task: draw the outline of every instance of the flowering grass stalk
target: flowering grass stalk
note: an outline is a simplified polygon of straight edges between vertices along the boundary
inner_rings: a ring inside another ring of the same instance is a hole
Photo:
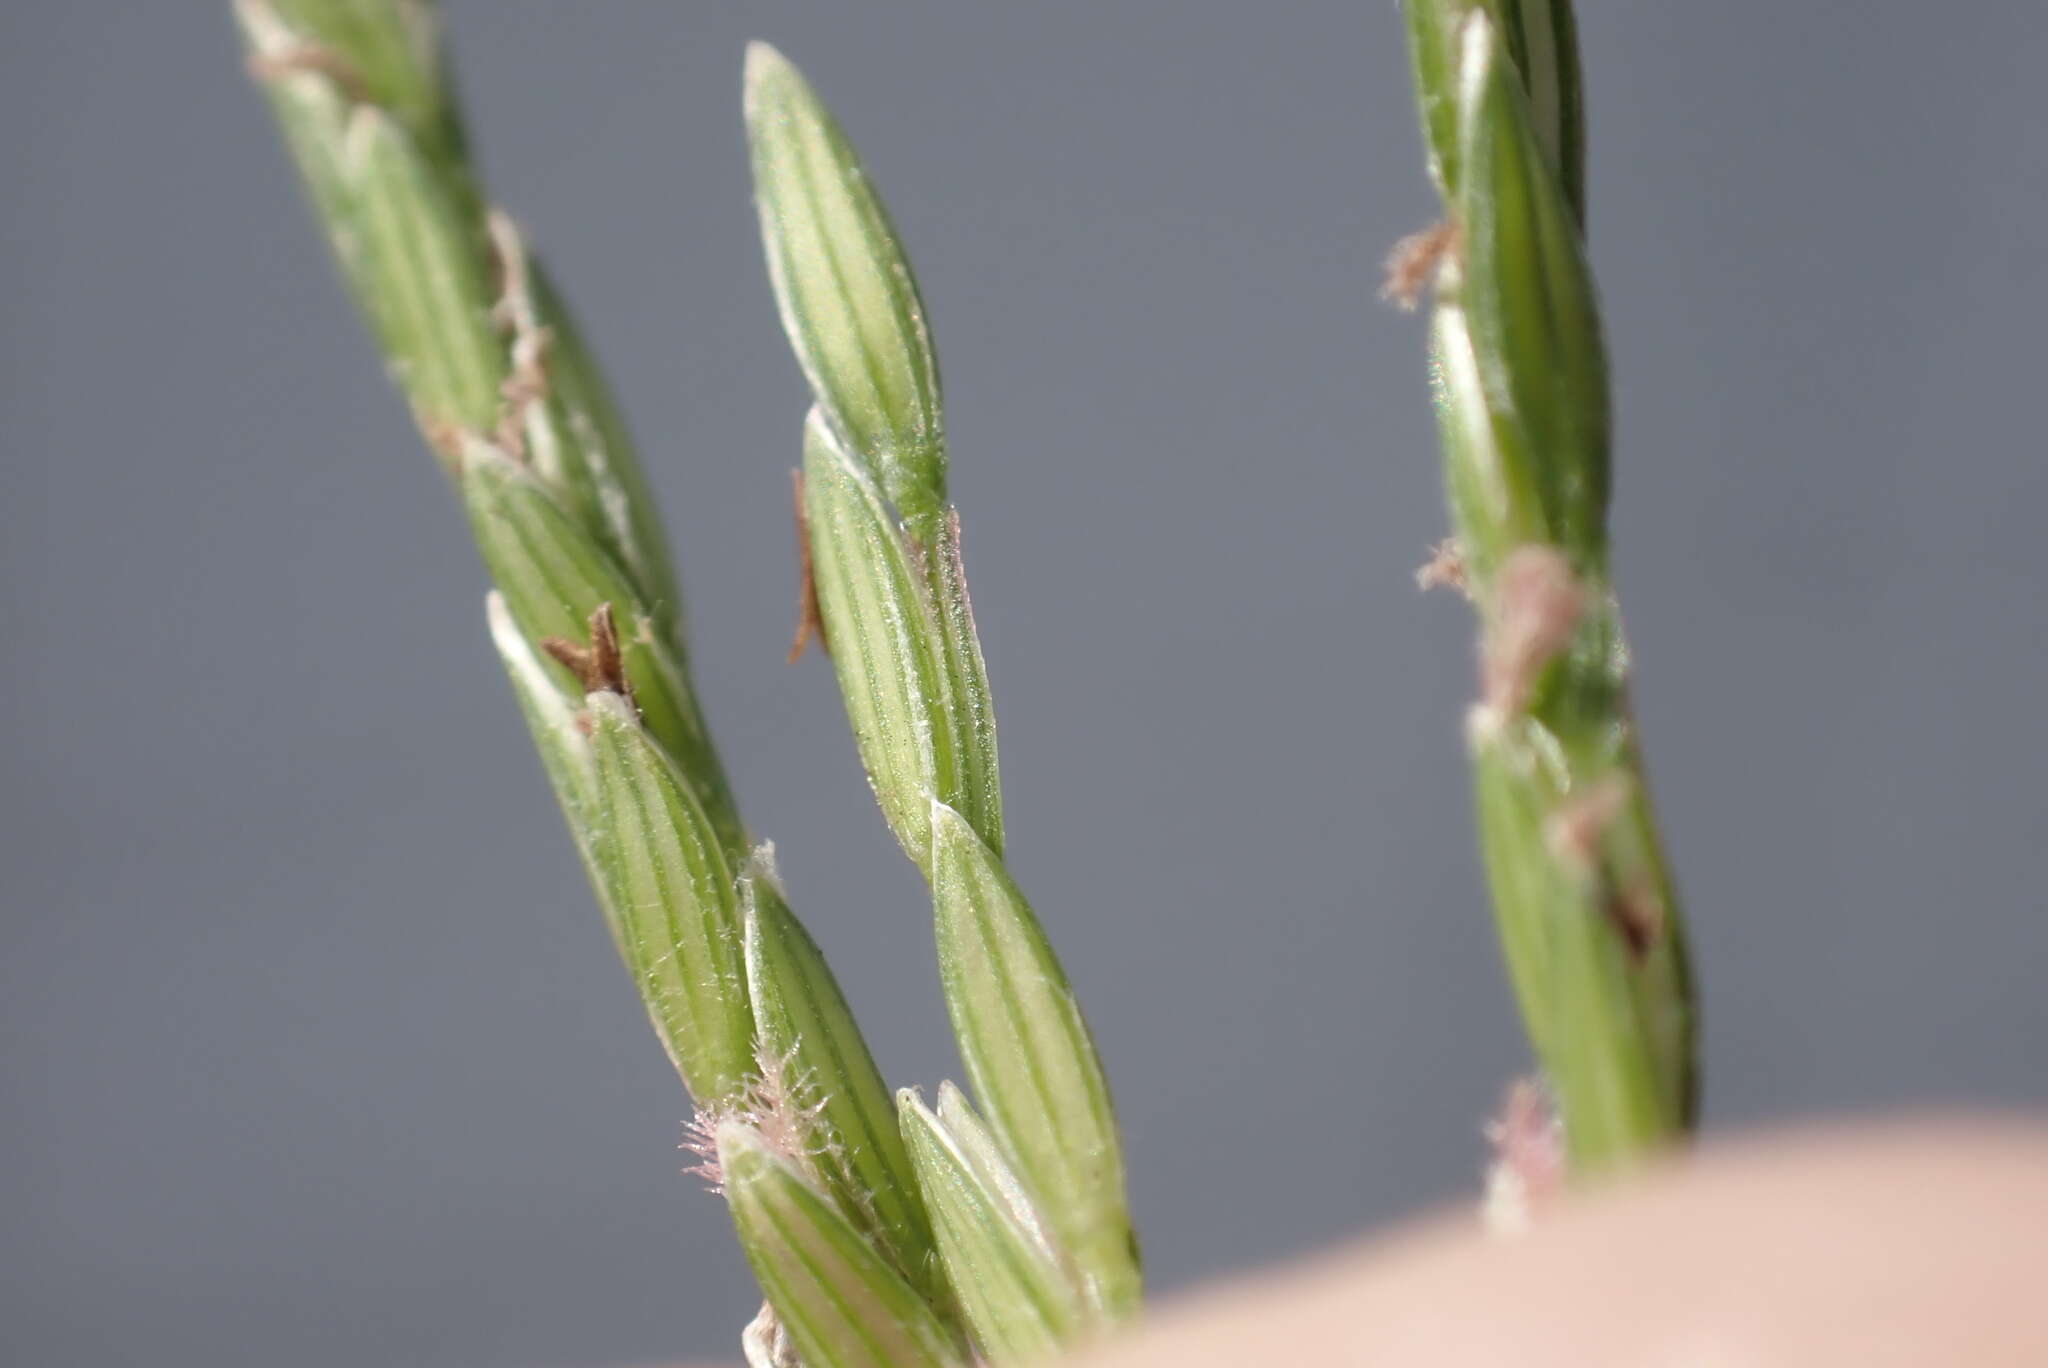
[[[1432,368],[1456,550],[1424,574],[1461,582],[1482,618],[1482,696],[1468,721],[1481,841],[1508,968],[1533,1047],[1558,1100],[1574,1171],[1589,1172],[1626,1161],[1686,1133],[1696,1110],[1695,1015],[1683,927],[1648,796],[1628,690],[1629,658],[1608,573],[1609,426],[1605,353],[1584,241],[1583,121],[1571,0],[1404,0],[1430,172],[1446,204],[1445,224],[1402,245],[1390,261],[1389,293],[1405,302],[1433,283]]]
[[[715,1130],[742,1239],[770,1290],[792,1287],[779,1239],[830,1250],[860,1243],[856,1272],[874,1295],[838,1305],[841,1316],[892,1317],[909,1303],[924,1308],[917,1340],[957,1345],[915,1174],[897,1126],[895,1106],[826,965],[786,904],[762,853],[753,852],[690,686],[676,588],[652,503],[600,372],[515,225],[487,202],[464,156],[465,139],[449,95],[431,7],[406,0],[237,0],[252,69],[267,92],[342,270],[426,439],[459,491],[496,592],[488,600],[490,628],[608,922],[678,1072]],[[813,1187],[802,1202],[776,1200],[792,1171]],[[854,1360],[825,1347],[809,1356],[816,1368]],[[823,1320],[791,1317],[798,1344]],[[783,1311],[813,1309],[789,1293]]]
[[[746,114],[766,257],[783,323],[816,399],[803,428],[802,506],[817,625],[830,653],[859,751],[889,827],[931,884],[943,986],[959,1048],[1005,1172],[952,1161],[984,1133],[962,1097],[936,1115],[904,1100],[928,1199],[964,1202],[941,1226],[947,1265],[978,1269],[1033,1258],[1048,1242],[1069,1289],[1056,1317],[1031,1319],[1038,1326],[1118,1320],[1136,1309],[1141,1285],[1116,1126],[1099,1058],[1068,983],[1035,915],[1007,871],[993,708],[961,560],[959,515],[947,496],[948,455],[936,361],[917,284],[887,214],[849,140],[801,74],[772,48],[756,43],[746,57]],[[995,1321],[1025,1307],[992,1308],[970,1288],[962,1300],[984,1343],[1010,1338]]]
[[[715,985],[738,977],[737,924],[729,899],[714,893],[747,853],[742,825],[689,683],[675,583],[633,448],[593,359],[515,224],[488,203],[464,156],[465,136],[448,92],[433,9],[407,0],[236,0],[251,67],[269,98],[339,265],[429,446],[456,487],[497,590],[489,602],[490,625],[602,904],[664,1044],[693,1093],[711,1099],[737,1090],[752,1064],[745,999],[725,1000]],[[629,800],[674,806],[673,840],[657,859],[628,863],[617,836],[622,824],[642,821]],[[594,726],[587,699],[631,699],[613,728]],[[678,896],[658,901],[647,890],[658,881]]]
[[[829,302],[778,286],[821,394],[805,445],[822,617],[889,821],[933,881],[947,994],[988,1125],[947,1085],[937,1113],[885,1086],[828,965],[788,904],[767,847],[752,848],[690,683],[678,594],[654,507],[600,371],[515,223],[490,204],[472,169],[426,0],[235,0],[252,70],[265,89],[339,265],[426,440],[458,491],[495,590],[486,602],[490,630],[615,940],[698,1112],[693,1139],[769,1301],[742,1343],[751,1362],[834,1368],[964,1364],[968,1328],[992,1362],[1033,1357],[1132,1310],[1139,1291],[1114,1125],[1094,1048],[1036,921],[1004,870],[992,717],[958,555],[958,522],[946,500],[936,378],[928,347],[872,349],[923,318],[898,253],[887,279],[849,274],[867,293]],[[895,242],[835,127],[788,67],[760,48],[748,60],[748,120],[767,197],[826,172],[818,215],[785,220],[799,246],[770,256],[778,266]],[[836,382],[849,351],[882,359],[864,399]],[[808,157],[825,139],[831,155],[778,179],[789,146]],[[926,1198],[940,1204],[946,1234],[936,1239]]]

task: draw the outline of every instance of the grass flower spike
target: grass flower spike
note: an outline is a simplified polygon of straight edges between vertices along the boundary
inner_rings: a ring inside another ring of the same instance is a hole
[[[236,0],[252,70],[268,95],[342,271],[426,440],[457,487],[493,580],[492,630],[608,919],[668,1052],[700,1100],[736,1086],[750,1054],[751,1019],[744,999],[695,990],[737,975],[737,923],[722,892],[716,906],[682,904],[718,878],[672,885],[672,905],[637,904],[608,818],[618,753],[600,750],[584,702],[590,693],[629,699],[635,734],[649,738],[676,790],[714,835],[712,857],[735,869],[746,854],[744,829],[688,679],[672,575],[636,458],[594,362],[509,217],[490,207],[465,157],[466,140],[449,93],[434,9],[416,0]],[[727,924],[730,951],[698,961],[652,923],[673,918],[672,926]],[[617,677],[600,680],[565,663],[607,653]]]
[[[929,1226],[889,1095],[829,970],[753,852],[689,680],[678,597],[656,514],[602,373],[510,218],[488,204],[471,170],[439,50],[436,13],[423,0],[236,0],[252,71],[267,92],[340,267],[428,444],[458,489],[495,591],[487,600],[490,630],[610,929],[660,1038],[707,1122],[743,1247],[809,1367],[958,1361],[950,1300],[939,1294]]]
[[[903,1128],[914,1156],[942,1258],[959,1289],[964,1314],[979,1345],[993,1362],[1021,1362],[1050,1355],[1100,1322],[1100,1314],[1086,1297],[1023,1183],[958,1089],[945,1083],[935,1112],[910,1089],[899,1094]]]
[[[1003,866],[1004,836],[992,706],[960,556],[959,517],[946,496],[947,456],[937,372],[923,302],[890,222],[852,146],[808,83],[777,51],[757,43],[748,53],[745,104],[765,251],[782,318],[816,401],[803,428],[803,496],[816,603],[857,745],[889,827],[932,885],[943,982],[956,1037],[991,1132],[1075,1280],[1074,1291],[1106,1319],[1134,1310],[1142,1286],[1126,1204],[1120,1142],[1097,1052],[1039,922]],[[933,1186],[958,1179],[959,1166],[925,1176]],[[934,1155],[934,1146],[917,1143],[912,1158]]]
[[[1481,614],[1482,697],[1468,725],[1482,846],[1506,959],[1530,1039],[1559,1102],[1572,1165],[1582,1173],[1623,1162],[1685,1134],[1695,1115],[1694,1007],[1682,923],[1649,801],[1628,693],[1628,655],[1608,574],[1609,431],[1605,351],[1584,243],[1582,119],[1572,13],[1568,0],[1405,0],[1430,172],[1444,198],[1447,221],[1390,262],[1390,294],[1433,280],[1432,365],[1457,553],[1456,575]]]
[[[925,1300],[883,1261],[837,1207],[821,1195],[805,1171],[745,1122],[729,1121],[716,1128],[715,1146],[722,1183],[751,1266],[805,1364],[857,1368],[965,1368],[966,1359]]]

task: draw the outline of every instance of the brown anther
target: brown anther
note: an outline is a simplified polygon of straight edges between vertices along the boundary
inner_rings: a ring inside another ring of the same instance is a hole
[[[829,656],[830,650],[819,605],[805,499],[805,482],[802,470],[793,470],[792,475],[794,515],[798,553],[799,585],[799,617],[793,641],[786,659],[789,664],[801,658],[810,642],[815,638],[821,650]]]
[[[1431,558],[1413,573],[1418,590],[1426,591],[1439,587],[1449,587],[1470,598],[1470,591],[1461,543],[1454,537],[1446,537],[1431,547]]]
[[[612,692],[624,695],[629,691],[623,668],[622,656],[611,604],[607,602],[599,606],[590,619],[594,670],[599,680]]]
[[[1665,925],[1665,911],[1662,898],[1647,878],[1640,878],[1625,888],[1610,888],[1603,909],[1621,935],[1632,963],[1639,964],[1662,937]]]
[[[1626,808],[1631,792],[1630,780],[1622,773],[1610,773],[1595,781],[1565,801],[1545,819],[1544,830],[1546,841],[1553,856],[1580,873],[1589,873],[1598,867],[1602,844],[1608,830]]]
[[[1588,596],[1562,553],[1553,547],[1529,543],[1510,552],[1494,579],[1494,604],[1482,645],[1482,684],[1485,705],[1497,716],[1515,715],[1525,707],[1544,669],[1566,648],[1586,609]]]
[[[1447,255],[1456,251],[1460,237],[1456,224],[1447,219],[1399,240],[1386,256],[1380,297],[1406,312],[1415,311],[1424,291],[1432,285],[1439,267]]]
[[[501,406],[494,433],[498,444],[518,460],[526,455],[524,425],[531,406],[545,399],[549,389],[545,360],[553,335],[539,320],[531,288],[529,264],[523,240],[514,221],[501,210],[490,209],[486,222],[496,256],[500,280],[500,296],[491,309],[491,320],[497,327],[511,331],[510,371],[500,385]]]
[[[559,637],[544,638],[540,644],[544,651],[573,674],[586,693],[609,692],[631,700],[632,693],[624,671],[620,645],[611,604],[605,602],[589,618],[590,643],[587,647]]]
[[[416,404],[413,408],[415,421],[431,451],[441,460],[451,476],[459,476],[463,468],[463,447],[468,433],[461,425],[430,413]]]
[[[259,81],[270,82],[295,73],[310,73],[322,76],[333,82],[352,103],[364,103],[368,98],[368,86],[361,74],[335,51],[312,44],[301,44],[271,52],[250,55],[247,64],[251,75]]]
[[[525,421],[533,405],[546,397],[547,385],[541,359],[548,336],[542,332],[531,349],[523,353],[520,344],[514,344],[512,369],[500,385],[499,393],[502,402],[494,432],[495,442],[512,458],[522,461],[526,459]]]
[[[1496,1118],[1485,1125],[1484,1134],[1495,1155],[1488,1173],[1486,1209],[1487,1224],[1498,1234],[1518,1234],[1530,1226],[1538,1209],[1563,1194],[1568,1171],[1562,1128],[1557,1112],[1541,1084],[1525,1078],[1509,1085]]]
[[[1651,877],[1639,872],[1625,883],[1617,882],[1610,865],[1602,864],[1607,835],[1626,811],[1633,789],[1628,775],[1616,772],[1607,774],[1561,804],[1544,820],[1544,838],[1552,856],[1577,876],[1597,878],[1601,912],[1619,931],[1632,962],[1640,962],[1662,935],[1665,921],[1662,900]]]

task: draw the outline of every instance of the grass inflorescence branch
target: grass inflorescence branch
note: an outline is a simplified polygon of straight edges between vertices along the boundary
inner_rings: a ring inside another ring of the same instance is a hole
[[[516,223],[490,202],[472,168],[431,5],[421,0],[235,0],[252,72],[268,95],[340,269],[426,442],[457,489],[491,580],[490,629],[613,936],[661,1041],[699,1107],[693,1135],[770,1303],[744,1340],[750,1359],[825,1367],[964,1362],[972,1346],[992,1362],[1016,1361],[1129,1315],[1139,1287],[1114,1121],[1096,1052],[1038,922],[1007,874],[992,709],[960,559],[959,520],[946,495],[943,409],[922,306],[888,219],[843,135],[794,70],[764,47],[749,53],[746,104],[773,282],[819,404],[806,430],[802,502],[808,623],[830,644],[863,755],[892,828],[932,883],[947,997],[986,1123],[949,1084],[937,1113],[888,1091],[823,955],[791,909],[767,847],[753,848],[690,682],[679,598],[656,512],[603,375]],[[936,1236],[927,1200],[943,1202],[945,1236]]]
[[[1029,1218],[998,1236],[987,1221],[949,1221],[941,1251],[976,1270],[1037,1238],[1056,1244],[1056,1262],[1090,1321],[1111,1322],[1135,1311],[1142,1287],[1126,1200],[1120,1141],[1100,1060],[1071,989],[1034,912],[1007,871],[993,707],[960,552],[960,518],[947,493],[948,459],[938,369],[924,303],[891,220],[851,143],[804,77],[775,49],[756,43],[747,53],[745,106],[765,253],[782,320],[815,400],[803,427],[802,507],[816,607],[860,754],[889,828],[931,885],[943,988],[963,1062],[987,1120],[963,1122],[992,1136]],[[940,1203],[980,1171],[944,1163],[946,1143],[913,1145],[930,1200]],[[1010,1306],[991,1309],[969,1288],[961,1298],[982,1341],[1009,1340]],[[905,1102],[905,1122],[924,1143],[946,1122]],[[977,1208],[993,1218],[1016,1208],[988,1191]]]
[[[1695,1011],[1680,911],[1649,801],[1628,690],[1629,658],[1610,581],[1607,525],[1610,445],[1605,351],[1584,239],[1583,115],[1570,0],[1405,0],[1430,175],[1445,201],[1445,224],[1397,248],[1386,292],[1407,300],[1432,287],[1431,364],[1455,540],[1455,558],[1437,557],[1425,577],[1458,584],[1474,601],[1481,619],[1481,696],[1468,721],[1481,841],[1506,961],[1535,1053],[1558,1100],[1574,1170],[1588,1173],[1632,1159],[1685,1134],[1695,1117]]]

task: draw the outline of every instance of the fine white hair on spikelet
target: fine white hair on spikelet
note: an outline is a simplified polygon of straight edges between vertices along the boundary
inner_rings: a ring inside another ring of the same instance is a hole
[[[771,1151],[795,1164],[807,1177],[818,1180],[816,1123],[824,1108],[826,1098],[816,1095],[811,1077],[794,1070],[794,1048],[782,1054],[757,1045],[754,1074],[736,1097],[699,1106],[686,1126],[682,1148],[699,1159],[684,1171],[703,1179],[713,1193],[723,1193],[724,1176],[717,1157],[717,1133],[722,1125],[735,1122],[754,1130]]]

